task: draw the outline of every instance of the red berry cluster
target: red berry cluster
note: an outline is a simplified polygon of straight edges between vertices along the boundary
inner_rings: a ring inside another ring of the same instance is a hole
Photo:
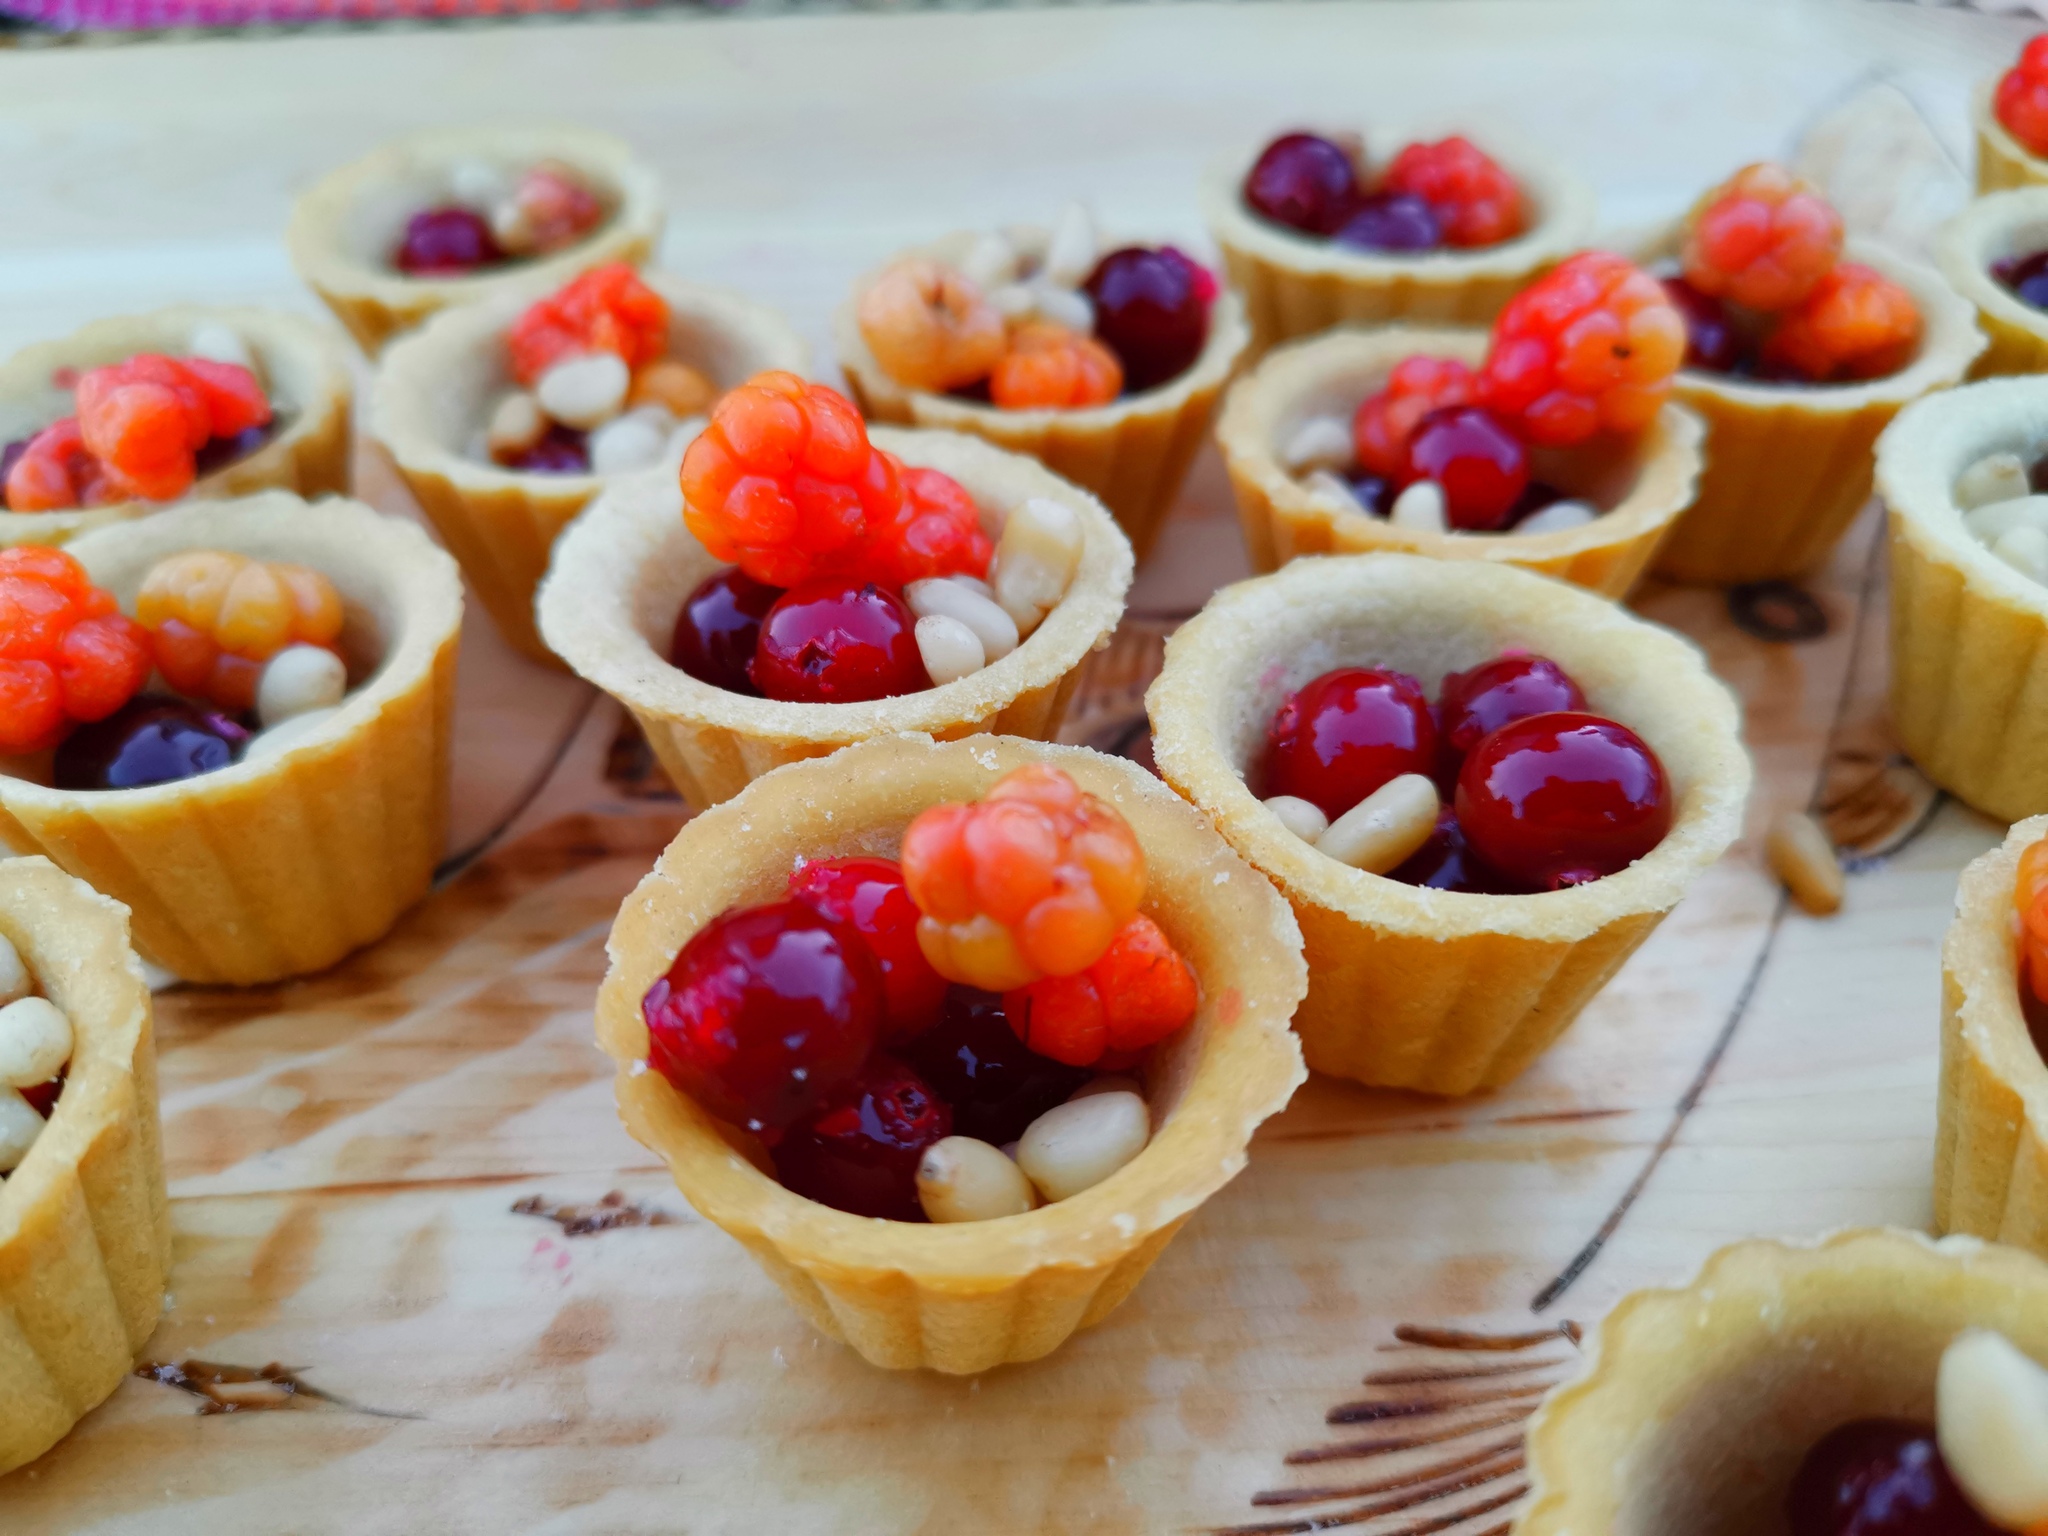
[[[1432,888],[1499,893],[1550,891],[1614,874],[1652,851],[1671,828],[1671,789],[1655,752],[1627,727],[1589,712],[1581,689],[1555,662],[1525,653],[1511,653],[1444,679],[1434,710],[1419,680],[1391,669],[1353,667],[1322,674],[1288,696],[1271,722],[1263,763],[1263,794],[1298,796],[1334,820],[1397,776],[1420,773],[1435,779],[1447,805],[1433,836],[1390,878]]]
[[[520,384],[531,387],[556,363],[581,354],[610,353],[622,359],[633,372],[659,360],[666,351],[670,316],[667,301],[641,279],[630,265],[612,262],[583,273],[555,293],[533,303],[515,321],[508,335],[511,371]]]
[[[1364,250],[1408,252],[1442,248],[1481,248],[1499,244],[1522,234],[1527,218],[1524,198],[1511,173],[1462,136],[1404,145],[1374,184],[1360,172],[1363,147],[1298,131],[1276,139],[1264,149],[1245,179],[1243,194],[1249,206],[1264,217],[1295,230]]]
[[[57,549],[21,545],[0,552],[0,753],[12,756],[44,751],[57,746],[76,725],[110,717],[139,692],[151,672],[152,656],[149,632],[120,613],[112,595],[93,585],[77,559]]]
[[[1999,122],[2031,155],[2048,155],[2048,34],[2034,36],[2025,44],[2015,65],[2000,78],[1994,98],[1994,112]]]

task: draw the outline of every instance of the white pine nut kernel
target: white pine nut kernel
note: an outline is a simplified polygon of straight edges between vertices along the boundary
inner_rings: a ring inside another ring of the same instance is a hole
[[[1349,424],[1337,417],[1313,417],[1301,423],[1287,440],[1280,454],[1282,467],[1290,474],[1299,475],[1315,469],[1335,471],[1349,467],[1354,460],[1355,446]]]
[[[27,1155],[45,1124],[43,1118],[16,1089],[0,1085],[0,1173],[11,1174]]]
[[[33,989],[33,982],[27,967],[14,945],[0,934],[0,1005],[12,1002],[29,994]]]
[[[1829,915],[1841,908],[1846,883],[1835,848],[1823,827],[1809,814],[1787,810],[1772,822],[1766,837],[1766,854],[1772,869],[1803,910],[1815,915]]]
[[[1362,501],[1353,487],[1339,476],[1325,469],[1310,471],[1302,480],[1302,486],[1312,494],[1321,497],[1338,511],[1377,519],[1379,515]]]
[[[515,391],[502,398],[494,409],[486,430],[486,441],[492,457],[501,460],[516,458],[537,444],[547,431],[548,421],[537,400],[526,391]]]
[[[1412,483],[1397,496],[1390,511],[1390,520],[1393,525],[1418,531],[1444,533],[1448,531],[1445,497],[1441,487],[1435,481],[1419,480]]]
[[[293,717],[338,706],[347,691],[346,665],[331,651],[321,647],[301,644],[289,646],[275,654],[264,666],[258,681],[256,704],[258,717],[264,728],[274,727]]]
[[[2008,532],[2019,527],[2031,527],[2048,531],[2048,496],[2027,495],[2017,498],[1986,504],[1966,514],[1964,520],[1969,531],[1988,546]]]
[[[994,589],[984,580],[963,574],[956,573],[943,579],[960,586],[992,601],[994,600]]]
[[[1142,1085],[1134,1078],[1117,1074],[1111,1074],[1094,1078],[1071,1094],[1066,1102],[1072,1102],[1106,1093],[1125,1092],[1142,1096]]]
[[[988,297],[991,304],[1006,320],[1022,320],[1032,315],[1036,309],[1036,291],[1031,287],[1021,283],[1006,283],[990,291]]]
[[[1519,523],[1510,531],[1517,534],[1534,534],[1568,530],[1585,526],[1597,520],[1598,512],[1586,503],[1572,500],[1561,500],[1542,508]]]
[[[485,160],[465,160],[454,163],[449,169],[449,186],[453,200],[480,214],[489,215],[499,202],[510,197],[514,185],[512,177],[499,166]]]
[[[914,637],[929,678],[935,686],[942,686],[980,671],[987,665],[983,648],[974,631],[958,619],[937,613],[916,619]]]
[[[1315,844],[1318,850],[1340,862],[1369,873],[1384,874],[1398,867],[1426,842],[1434,828],[1441,804],[1435,785],[1425,774],[1411,773],[1396,776],[1331,823]]]
[[[1083,334],[1093,332],[1094,314],[1092,303],[1086,295],[1075,289],[1044,285],[1033,289],[1034,309],[1038,316],[1046,321]]]
[[[592,472],[601,475],[617,475],[651,467],[661,460],[668,433],[665,419],[660,425],[638,411],[607,422],[592,433],[587,443]]]
[[[256,734],[245,749],[244,760],[256,759],[284,751],[301,744],[312,736],[336,714],[336,708],[314,709],[291,717]]]
[[[73,1051],[73,1032],[66,1014],[46,998],[29,996],[0,1008],[0,1082],[22,1089],[50,1081],[67,1062]]]
[[[528,254],[537,248],[538,234],[529,207],[515,195],[507,194],[490,208],[487,216],[495,241],[506,253],[514,255]]]
[[[929,1221],[943,1223],[989,1220],[1029,1212],[1038,1203],[1032,1186],[1016,1163],[1000,1149],[979,1139],[952,1135],[932,1144],[923,1152],[916,1175],[920,1202]]]
[[[254,360],[248,347],[239,334],[230,327],[218,321],[206,321],[195,325],[187,344],[187,355],[217,362],[237,365],[254,371]]]
[[[1084,539],[1079,515],[1064,503],[1034,496],[1012,511],[1005,522],[991,566],[991,580],[999,605],[1017,621],[1022,635],[1062,599],[1077,567]]]
[[[1099,1184],[1138,1156],[1149,1140],[1151,1119],[1144,1099],[1135,1093],[1112,1092],[1076,1100],[1053,1108],[1033,1121],[1019,1141],[1017,1162],[1025,1174],[1049,1202],[1069,1198]]]
[[[2039,528],[2022,526],[2011,528],[1990,545],[1992,554],[2021,574],[2037,582],[2048,582],[2048,533]]]
[[[1050,283],[1067,288],[1076,288],[1087,279],[1096,264],[1098,256],[1097,239],[1091,218],[1083,204],[1074,201],[1064,208],[1055,223],[1048,242],[1043,272]]]
[[[630,386],[630,373],[623,359],[611,352],[595,352],[557,362],[542,375],[535,389],[541,408],[556,421],[576,429],[592,430],[620,413]]]
[[[2032,489],[2027,469],[2019,454],[2007,451],[1989,454],[1975,461],[1962,472],[1955,485],[1954,498],[1959,508],[1965,512],[2000,502],[2027,497]]]
[[[2033,1530],[2048,1520],[2048,1370],[1996,1333],[1974,1328],[1958,1335],[1943,1354],[1937,1378],[1937,1437],[1942,1457],[1971,1503],[2000,1528],[2014,1531]]]
[[[1013,281],[1017,275],[1018,255],[1013,245],[1001,234],[991,231],[979,234],[958,267],[961,274],[985,291]]]
[[[1305,842],[1314,844],[1329,826],[1329,818],[1318,806],[1304,799],[1287,795],[1278,795],[1266,799],[1263,803],[1290,833]]]
[[[924,578],[907,584],[902,591],[906,604],[920,620],[932,616],[946,616],[966,626],[980,643],[986,663],[993,663],[1012,652],[1020,641],[1016,622],[994,601],[979,581],[970,586],[971,577]]]

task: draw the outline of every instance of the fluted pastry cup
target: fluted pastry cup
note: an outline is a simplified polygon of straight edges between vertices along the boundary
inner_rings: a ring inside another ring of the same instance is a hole
[[[611,962],[597,1002],[598,1043],[616,1062],[619,1110],[629,1131],[664,1159],[683,1193],[704,1216],[742,1243],[810,1322],[878,1366],[967,1374],[1043,1356],[1120,1304],[1195,1210],[1242,1169],[1253,1128],[1283,1107],[1305,1075],[1287,1020],[1305,985],[1298,929],[1283,900],[1192,810],[1134,764],[1088,751],[992,736],[947,744],[912,734],[871,741],[775,771],[687,825],[623,905],[607,946]],[[691,936],[728,907],[779,897],[798,858],[896,854],[903,828],[928,805],[983,796],[1006,772],[1030,762],[1052,762],[1115,807],[1131,825],[1147,859],[1146,910],[1194,967],[1202,997],[1194,1022],[1154,1052],[1146,1076],[1155,1134],[1139,1157],[1093,1189],[1027,1214],[980,1222],[928,1226],[849,1215],[806,1200],[777,1184],[752,1138],[715,1120],[646,1065],[649,1043],[639,1001]]]
[[[308,503],[280,492],[233,502],[191,504],[84,536],[69,547],[92,577],[131,612],[141,579],[160,559],[184,550],[215,549],[308,565],[326,575],[340,592],[347,615],[340,645],[359,681],[333,716],[288,748],[181,781],[131,790],[67,791],[24,777],[0,776],[0,840],[18,853],[39,853],[128,907],[138,948],[186,980],[249,985],[320,970],[385,933],[405,909],[425,894],[443,847],[448,804],[453,689],[461,613],[460,579],[453,561],[416,525],[343,500]]]
[[[552,290],[587,268],[618,260],[637,265],[651,258],[665,221],[657,176],[621,140],[608,134],[566,125],[436,128],[394,140],[323,177],[295,202],[285,236],[293,266],[372,358],[392,337],[445,308],[519,291],[536,294]],[[449,171],[460,162],[483,162],[517,173],[549,159],[572,167],[608,205],[607,218],[583,239],[558,252],[461,276],[427,277],[406,275],[390,263],[410,216],[450,200]]]
[[[1531,1492],[1512,1528],[1516,1536],[1740,1536],[1784,1530],[1783,1502],[1801,1462],[1819,1439],[1846,1422],[1870,1417],[1934,1421],[1938,1367],[1948,1344],[1966,1328],[1994,1329],[2039,1362],[2048,1363],[2048,1265],[2014,1250],[1959,1237],[1936,1242],[1918,1233],[1880,1229],[1843,1232],[1803,1246],[1749,1240],[1716,1252],[1687,1288],[1642,1290],[1623,1299],[1600,1325],[1579,1378],[1552,1391],[1530,1424],[1526,1445]]]
[[[1978,324],[1988,344],[1971,368],[1971,378],[2048,372],[2048,314],[2023,300],[1991,275],[1992,264],[2048,248],[2048,186],[2035,185],[1980,197],[1941,227],[1935,249],[1938,267],[1949,285],[1975,308]]]
[[[171,1253],[171,1235],[161,1149],[150,995],[129,939],[125,909],[38,856],[0,861],[0,929],[26,962],[41,992],[65,1013],[73,1030],[73,1050],[64,1086],[45,1126],[22,1162],[0,1185],[0,1475],[43,1454],[117,1387],[160,1320]]]
[[[1877,445],[1877,483],[1888,512],[1891,573],[1891,714],[1899,743],[1930,778],[1980,811],[2006,822],[2048,811],[2048,588],[2008,566],[1967,529],[1953,495],[1957,478],[1974,460],[1994,451],[2013,450],[2030,459],[2048,450],[2048,377],[1994,379],[1925,399],[1904,411]]]
[[[1739,737],[1739,707],[1690,642],[1582,589],[1503,565],[1386,553],[1305,560],[1224,589],[1168,642],[1164,667],[1147,694],[1155,759],[1164,778],[1213,820],[1225,838],[1288,897],[1303,928],[1311,984],[1294,1023],[1313,1070],[1374,1085],[1456,1096],[1507,1084],[1550,1046],[1737,834],[1752,771]],[[1387,666],[1416,676],[1433,695],[1446,674],[1491,660],[1512,645],[1552,658],[1580,684],[1591,710],[1630,726],[1659,754],[1671,786],[1675,821],[1661,844],[1624,871],[1567,890],[1530,895],[1490,895],[1414,887],[1341,864],[1289,832],[1250,786],[1273,717],[1288,692],[1340,665]]]
[[[986,732],[1049,740],[1058,728],[1083,661],[1115,630],[1134,569],[1129,542],[1097,501],[1027,458],[955,434],[876,428],[871,440],[911,465],[942,470],[972,493],[993,536],[1010,510],[1037,496],[1061,502],[1078,514],[1085,535],[1079,566],[1064,598],[1014,651],[980,671],[940,687],[862,704],[791,703],[742,696],[694,679],[667,661],[676,617],[687,594],[722,566],[683,525],[681,489],[672,468],[625,480],[605,492],[559,541],[536,607],[544,639],[575,671],[630,709],[675,788],[699,810],[726,800],[769,769],[870,738],[914,731],[949,740]]]
[[[1276,349],[1229,388],[1217,430],[1253,567],[1268,572],[1301,555],[1392,551],[1505,563],[1565,580],[1619,598],[1636,583],[1693,495],[1701,467],[1702,423],[1683,408],[1666,405],[1650,428],[1632,441],[1564,451],[1539,450],[1534,476],[1601,510],[1600,518],[1579,528],[1531,534],[1438,533],[1403,527],[1321,496],[1284,468],[1280,457],[1293,434],[1310,418],[1335,416],[1348,423],[1363,400],[1383,387],[1394,366],[1410,355],[1452,358],[1476,367],[1486,354],[1487,334],[1479,329],[1394,326],[1334,331]]]
[[[199,325],[222,325],[237,335],[247,348],[282,426],[259,449],[197,479],[182,501],[213,501],[269,490],[291,491],[306,497],[348,493],[351,481],[350,421],[353,384],[342,343],[331,328],[298,315],[252,307],[179,305],[136,315],[102,318],[64,337],[29,345],[0,365],[0,442],[24,438],[75,412],[72,386],[58,379],[148,353],[184,356]],[[45,512],[0,512],[0,545],[59,544],[93,528],[156,514],[168,504],[138,499],[94,507]]]
[[[561,665],[539,636],[533,599],[557,535],[608,482],[598,474],[536,474],[502,467],[475,452],[498,398],[516,385],[509,372],[505,333],[534,296],[523,292],[445,311],[390,346],[379,361],[368,434],[390,457],[506,641],[533,660]],[[779,313],[736,294],[652,270],[641,277],[667,300],[672,314],[666,355],[700,369],[723,391],[766,369],[808,374],[811,349]]]
[[[1205,346],[1190,367],[1172,381],[1099,407],[1070,410],[1008,410],[957,396],[907,388],[884,371],[863,339],[856,315],[859,300],[885,268],[864,275],[834,318],[835,345],[853,397],[870,421],[943,430],[978,437],[1003,449],[1035,458],[1053,472],[1101,499],[1141,559],[1147,552],[1210,425],[1221,392],[1244,355],[1250,339],[1240,298],[1226,290],[1212,302]],[[964,230],[897,256],[925,256],[953,266],[965,258],[977,235]],[[1041,257],[1049,234],[1043,229],[1021,227],[1008,231],[1027,254]]]
[[[1980,195],[2007,189],[2048,184],[2048,161],[2031,153],[1998,121],[1994,109],[1998,75],[1979,83],[1972,93],[1971,112],[1977,150],[1976,189]]]

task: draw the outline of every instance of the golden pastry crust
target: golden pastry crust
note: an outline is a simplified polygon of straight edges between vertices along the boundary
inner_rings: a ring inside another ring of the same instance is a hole
[[[20,1166],[0,1184],[0,1473],[9,1472],[42,1454],[116,1389],[159,1321],[172,1248],[161,1150],[150,996],[129,939],[123,907],[38,857],[0,861],[0,928],[28,964],[41,992],[66,1013],[74,1031],[74,1048],[65,1085],[47,1124]]]
[[[1978,198],[1941,228],[1934,251],[1940,271],[1953,290],[1973,305],[1989,344],[1971,368],[1971,378],[2048,372],[2048,314],[2032,306],[1992,277],[1990,268],[1996,262],[2048,248],[2048,186],[2037,185]]]
[[[870,738],[914,731],[948,740],[988,732],[1046,740],[1056,731],[1083,660],[1116,628],[1134,569],[1130,545],[1097,501],[1030,460],[954,434],[876,428],[871,439],[909,464],[940,469],[974,495],[993,534],[1009,510],[1036,496],[1071,506],[1084,526],[1084,548],[1076,575],[1061,603],[1014,652],[975,674],[922,692],[861,704],[802,704],[745,697],[698,682],[667,662],[675,617],[688,593],[724,565],[703,549],[683,524],[681,493],[673,470],[650,471],[609,488],[559,541],[536,605],[543,638],[574,670],[631,709],[673,784],[699,810],[727,799],[772,768]]]
[[[1335,415],[1346,423],[1402,359],[1415,354],[1454,358],[1476,367],[1486,354],[1487,333],[1479,329],[1391,327],[1371,330],[1341,330],[1281,347],[1231,386],[1217,430],[1254,567],[1268,572],[1300,555],[1394,551],[1512,564],[1620,598],[1634,585],[1693,494],[1700,471],[1703,427],[1692,413],[1667,405],[1647,433],[1631,445],[1538,454],[1537,477],[1600,505],[1604,515],[1582,528],[1534,534],[1441,534],[1408,529],[1333,503],[1287,472],[1278,458],[1291,435],[1309,418]]]
[[[1872,445],[1894,416],[1914,399],[1960,382],[1985,344],[1972,308],[1934,270],[1852,238],[1845,257],[1872,267],[1911,292],[1924,322],[1919,352],[1905,368],[1885,378],[1845,385],[1787,386],[1684,370],[1678,377],[1674,396],[1705,419],[1708,436],[1706,463],[1696,499],[1660,549],[1654,570],[1682,582],[1722,584],[1803,576],[1823,561],[1871,495]]]
[[[351,481],[350,423],[353,383],[341,342],[328,327],[294,314],[248,307],[178,305],[142,314],[95,320],[68,336],[27,346],[0,366],[0,442],[25,437],[75,412],[72,390],[52,382],[59,369],[81,370],[118,363],[144,352],[186,356],[195,327],[219,323],[236,333],[250,351],[274,407],[286,426],[256,451],[196,481],[182,501],[209,501],[280,489],[308,497],[348,493]],[[0,512],[0,544],[60,544],[95,527],[156,514],[168,504],[138,499],[99,507],[40,513]]]
[[[1857,1417],[1905,1417],[1932,1422],[1939,1358],[1956,1334],[1971,1326],[1996,1330],[2038,1360],[2048,1362],[2048,1267],[2027,1255],[1960,1237],[1935,1242],[1914,1231],[1867,1230],[1838,1233],[1808,1247],[1753,1240],[1719,1250],[1686,1289],[1643,1290],[1623,1299],[1602,1323],[1580,1378],[1552,1392],[1531,1422],[1527,1438],[1531,1494],[1514,1525],[1515,1536],[1741,1536],[1783,1529],[1782,1501],[1802,1459],[1824,1434]]]
[[[557,535],[607,483],[601,475],[524,474],[472,456],[472,449],[501,393],[514,388],[502,338],[533,296],[520,293],[446,311],[392,345],[380,359],[371,398],[369,436],[387,453],[507,641],[534,660],[561,665],[541,639],[533,615],[534,596]],[[808,375],[811,348],[779,313],[736,294],[648,270],[641,277],[669,302],[672,318],[667,355],[705,371],[723,391],[771,368]]]
[[[2009,449],[2030,460],[2048,450],[2048,377],[1994,379],[1936,395],[1909,406],[1877,442],[1876,481],[1889,515],[1891,578],[1891,698],[1893,723],[1901,745],[1929,777],[1976,808],[2005,822],[2048,811],[2048,590],[2003,562],[1966,528],[1952,494],[1958,477],[1976,458]]]
[[[968,1374],[1042,1356],[1116,1307],[1197,1207],[1243,1168],[1252,1129],[1283,1106],[1306,1074],[1286,1020],[1306,984],[1298,930],[1283,901],[1194,812],[1134,764],[1087,751],[990,736],[947,744],[912,734],[871,741],[776,771],[686,825],[622,908],[608,945],[611,964],[597,1002],[597,1041],[620,1067],[615,1086],[627,1130],[666,1160],[681,1190],[701,1213],[743,1243],[813,1324],[879,1366]],[[1120,810],[1144,847],[1148,875],[1145,907],[1194,967],[1204,998],[1194,1023],[1155,1053],[1147,1087],[1157,1131],[1138,1159],[1085,1193],[1019,1217],[928,1227],[846,1215],[791,1194],[758,1168],[750,1137],[716,1122],[645,1063],[649,1044],[639,1000],[695,931],[730,906],[778,897],[797,858],[896,853],[903,827],[929,804],[980,797],[1008,770],[1033,761],[1052,762]]]
[[[886,268],[865,274],[834,318],[835,344],[854,399],[870,420],[967,434],[1041,461],[1050,471],[1102,499],[1141,559],[1148,550],[1207,431],[1223,387],[1244,356],[1250,339],[1240,298],[1227,290],[1214,300],[1206,345],[1188,370],[1164,385],[1101,407],[1079,410],[1010,410],[901,386],[880,367],[862,336],[856,314],[859,299]],[[963,230],[899,254],[893,261],[919,255],[957,266],[978,236]],[[1047,230],[1023,227],[1008,231],[1028,255],[1042,256]]]
[[[460,578],[454,563],[416,525],[341,499],[313,503],[275,492],[234,502],[191,504],[82,537],[70,547],[94,580],[131,611],[141,579],[160,558],[186,549],[222,549],[313,566],[338,587],[348,613],[341,643],[354,668],[375,668],[328,721],[288,749],[179,782],[132,790],[67,792],[26,778],[0,776],[0,840],[18,852],[36,852],[129,906],[139,949],[186,980],[250,985],[320,970],[385,933],[407,907],[424,895],[442,850],[447,812],[454,675],[461,616]]]
[[[1210,165],[1200,187],[1204,217],[1223,254],[1232,286],[1242,293],[1259,349],[1343,325],[1374,325],[1403,321],[1427,324],[1482,324],[1491,320],[1517,291],[1594,238],[1595,200],[1589,185],[1546,157],[1495,147],[1510,141],[1504,134],[1474,138],[1513,175],[1536,211],[1527,230],[1514,239],[1488,248],[1403,254],[1366,252],[1284,228],[1254,214],[1243,200],[1242,187],[1264,144]],[[1386,133],[1368,135],[1368,143],[1394,143]]]
[[[1502,565],[1378,554],[1305,560],[1223,590],[1168,642],[1164,669],[1147,694],[1155,759],[1164,778],[1212,819],[1226,839],[1288,897],[1303,928],[1312,983],[1295,1021],[1311,1068],[1373,1085],[1457,1095],[1508,1083],[1548,1047],[1738,833],[1752,769],[1740,742],[1738,705],[1689,642],[1586,591]],[[1284,695],[1324,672],[1345,664],[1389,666],[1416,676],[1433,695],[1445,674],[1490,660],[1511,645],[1551,657],[1580,683],[1592,708],[1633,728],[1657,751],[1672,785],[1676,821],[1661,845],[1627,870],[1569,890],[1535,895],[1484,895],[1413,887],[1340,864],[1286,830],[1245,781]]]
[[[325,301],[367,354],[374,357],[394,333],[411,328],[442,309],[518,291],[534,295],[550,291],[588,267],[618,260],[637,265],[651,258],[665,221],[657,177],[620,139],[588,129],[558,125],[542,127],[473,127],[428,130],[397,139],[328,174],[296,201],[287,230],[287,246],[297,272]],[[433,278],[407,276],[390,265],[409,217],[448,199],[447,173],[457,163],[476,160],[518,172],[550,159],[572,166],[610,206],[609,217],[583,241],[545,257],[509,264],[470,276]]]
[[[1935,1178],[1936,1227],[2008,1243],[2048,1257],[2048,1069],[2022,1012],[2018,966],[2018,913],[2013,895],[2019,859],[2026,848],[2048,836],[2048,816],[2014,824],[2003,844],[1968,865],[1959,882],[1956,910],[1943,946],[1942,1068]]]
[[[2012,188],[2048,184],[2048,162],[2026,150],[1997,119],[1994,108],[1996,91],[2002,72],[1978,84],[1972,95],[1971,113],[1977,144],[1976,189],[1979,195]]]

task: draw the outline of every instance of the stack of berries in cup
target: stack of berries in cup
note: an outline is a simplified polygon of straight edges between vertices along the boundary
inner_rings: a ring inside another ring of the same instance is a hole
[[[900,861],[866,856],[799,862],[782,900],[725,911],[694,936],[642,999],[652,1066],[709,1113],[760,1137],[785,1188],[841,1211],[893,1220],[955,1222],[1020,1214],[1099,1184],[1145,1148],[1151,1114],[1132,1068],[1192,1019],[1199,998],[1194,973],[1161,930],[1138,910],[1145,888],[1144,856],[1122,816],[1055,767],[1031,764],[1004,776],[980,802],[937,804],[904,831]]]
[[[983,530],[981,511],[963,485],[937,470],[906,465],[871,442],[855,406],[831,388],[773,371],[727,393],[684,457],[681,470],[685,523],[713,558],[732,563],[690,593],[677,617],[671,662],[692,677],[730,692],[794,703],[856,703],[914,693],[971,675],[1016,649],[1060,600],[1079,565],[1083,536],[1078,514],[1061,502],[1034,498],[1009,511],[997,543]]]
[[[907,388],[985,400],[1004,410],[1077,409],[1100,406],[1165,385],[1192,367],[1208,340],[1210,308],[1220,289],[1212,273],[1173,247],[1126,246],[1103,254],[1087,212],[1074,204],[1057,222],[1041,258],[1000,232],[981,234],[956,266],[927,256],[907,258],[887,268],[859,298],[856,317],[863,338],[883,373]]]
[[[2001,77],[1993,99],[1993,111],[1998,121],[2027,152],[2038,157],[2048,156],[2048,33],[2029,39],[2015,65]],[[2016,252],[1991,263],[1990,275],[2026,303],[2038,309],[2048,309],[2048,247]]]
[[[1688,214],[1677,272],[1665,277],[1665,287],[1686,318],[1688,368],[1785,384],[1849,383],[1888,376],[1908,364],[1918,347],[1923,322],[1910,292],[1865,264],[1842,260],[1842,218],[1818,191],[1774,163],[1749,165],[1702,198]]]
[[[1510,173],[1463,136],[1405,145],[1375,179],[1364,170],[1365,150],[1360,140],[1292,131],[1265,147],[1245,179],[1242,196],[1255,213],[1290,230],[1362,251],[1415,254],[1443,249],[1466,250],[1496,246],[1524,233],[1528,218],[1525,196]]]
[[[596,229],[608,215],[604,202],[573,166],[547,160],[515,175],[484,161],[455,164],[449,172],[450,200],[411,215],[391,256],[391,266],[408,276],[422,278],[461,277],[517,261],[540,258],[574,245]]]

